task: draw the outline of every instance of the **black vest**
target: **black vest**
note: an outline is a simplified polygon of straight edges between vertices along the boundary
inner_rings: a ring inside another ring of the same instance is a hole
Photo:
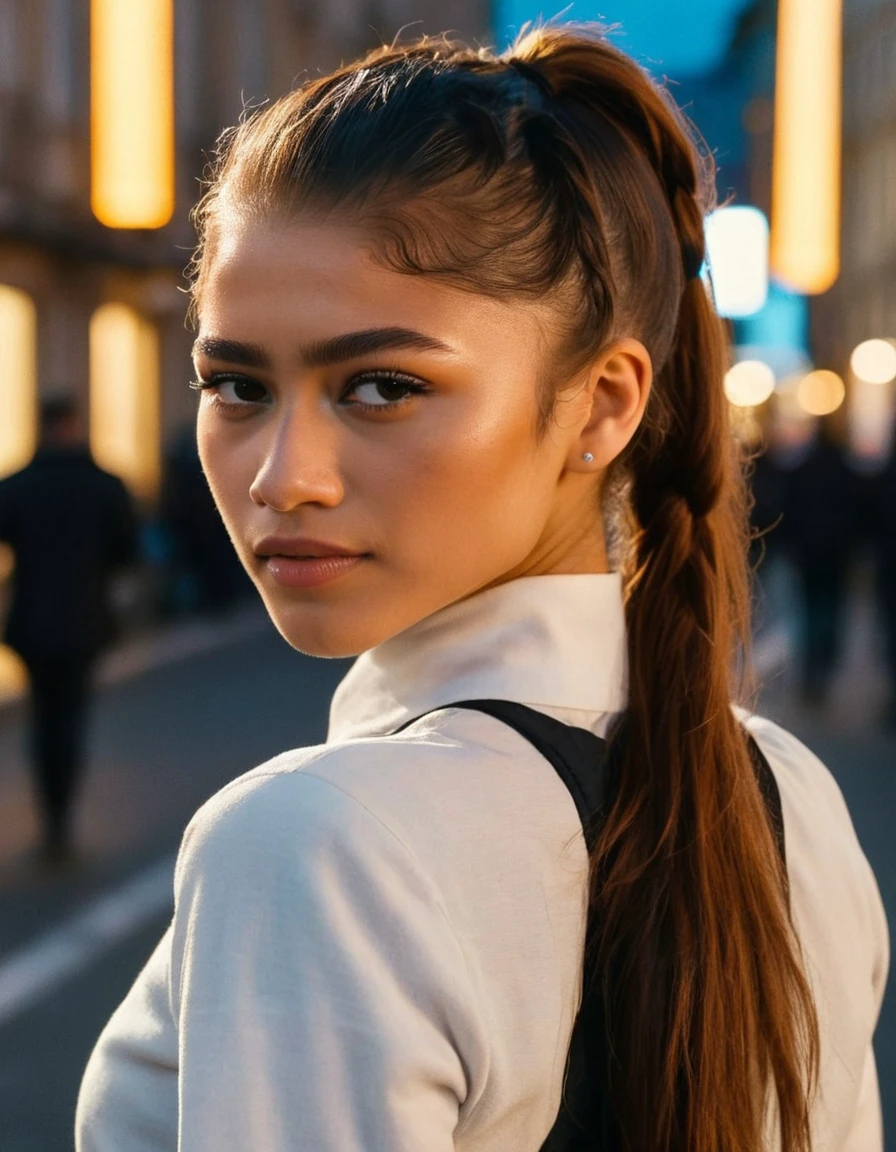
[[[603,1004],[598,982],[584,988],[582,1002],[574,1026],[567,1058],[562,1101],[557,1118],[540,1152],[621,1152],[621,1139],[606,1090],[608,1079],[608,1058]],[[608,788],[607,742],[587,730],[567,724],[523,704],[502,700],[469,700],[442,705],[432,712],[451,707],[482,711],[506,723],[529,741],[552,764],[576,803],[589,853],[594,849],[599,828],[593,818],[607,801]],[[770,766],[752,737],[748,737],[752,760],[781,856],[786,864],[782,810],[778,786]],[[393,731],[399,732],[422,717],[416,716]]]

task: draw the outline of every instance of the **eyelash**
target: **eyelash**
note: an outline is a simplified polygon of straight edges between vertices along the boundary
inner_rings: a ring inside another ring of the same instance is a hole
[[[339,400],[366,383],[382,380],[400,384],[409,394],[400,400],[376,405],[357,401],[349,406],[362,411],[377,413],[395,410],[410,402],[412,396],[426,393],[428,388],[419,383],[416,379],[398,370],[380,368],[359,374],[352,378]],[[237,373],[215,373],[207,380],[197,379],[189,383],[189,387],[199,392],[211,392],[230,381],[247,381],[255,384],[250,378]],[[252,410],[253,402],[232,403],[223,401],[216,394],[214,401],[216,407],[229,410],[246,409]]]

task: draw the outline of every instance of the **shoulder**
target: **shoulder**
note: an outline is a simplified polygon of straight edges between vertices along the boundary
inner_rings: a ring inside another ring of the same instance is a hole
[[[415,857],[390,812],[388,771],[377,787],[374,783],[381,768],[396,770],[396,761],[420,763],[426,749],[410,750],[399,741],[373,739],[292,749],[273,758],[227,784],[196,812],[185,832],[178,860],[176,885],[195,869],[229,870],[250,865],[259,884],[274,873],[307,875],[327,860],[346,867],[351,859],[382,867],[389,861],[400,870],[420,870]]]
[[[449,863],[471,850],[472,827],[489,826],[489,816],[520,784],[521,763],[507,752],[501,724],[483,715],[447,709],[422,719],[398,735],[356,738],[286,751],[230,782],[198,810],[184,834],[178,865],[179,875],[251,859],[257,881],[263,872],[308,873],[339,856],[340,868],[353,861],[380,872],[416,873],[420,884],[442,884]]]
[[[24,484],[28,484],[34,476],[37,470],[33,462],[23,468],[0,479],[0,495],[7,496],[12,494],[20,487]]]
[[[123,480],[117,475],[103,468],[93,460],[92,456],[86,455],[80,462],[85,477],[89,476],[92,482],[107,493],[116,496],[127,496],[128,490]]]
[[[226,839],[234,848],[260,837],[270,837],[285,828],[293,833],[300,825],[312,830],[343,812],[358,807],[350,795],[316,773],[328,773],[351,756],[352,748],[344,745],[314,745],[283,752],[240,776],[224,786],[198,809],[187,827],[185,841],[197,842],[212,839]]]
[[[788,837],[788,861],[791,841],[795,852],[810,850],[826,856],[839,858],[841,868],[845,863],[863,874],[867,867],[843,793],[831,770],[810,748],[789,731],[765,717],[742,713],[741,718],[771,767],[779,787]]]
[[[843,793],[832,772],[814,752],[791,732],[766,717],[738,710],[741,721],[757,743],[773,771],[782,795],[782,802],[789,807],[797,805],[802,815],[815,821],[819,835],[836,831],[846,842],[858,844],[852,822]]]
[[[767,718],[740,712],[740,718],[758,744],[773,771],[780,790],[785,826],[788,870],[792,888],[804,926],[818,936],[827,936],[827,951],[839,946],[837,941],[847,940],[853,956],[870,960],[871,982],[881,996],[889,963],[889,935],[885,911],[874,873],[859,841],[845,798],[829,767],[796,736]]]
[[[339,965],[345,948],[365,955],[372,949],[395,954],[395,963],[420,974],[444,971],[446,982],[456,981],[456,970],[465,963],[442,892],[426,865],[383,810],[376,812],[342,774],[348,762],[370,761],[373,740],[298,749],[276,757],[225,786],[198,810],[184,834],[174,876],[175,906],[173,944],[177,971],[193,947],[238,947],[251,951],[259,939],[279,954],[312,964],[312,957]]]

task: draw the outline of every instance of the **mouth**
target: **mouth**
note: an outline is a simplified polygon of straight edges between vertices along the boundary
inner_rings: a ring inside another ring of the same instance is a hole
[[[334,543],[301,537],[289,538],[272,536],[263,539],[256,544],[253,549],[254,554],[262,560],[276,559],[318,560],[340,558],[359,558],[370,554]]]
[[[364,561],[370,557],[370,553],[310,555],[274,553],[264,557],[264,565],[269,575],[277,585],[283,588],[296,589],[316,587],[330,582],[360,566]]]

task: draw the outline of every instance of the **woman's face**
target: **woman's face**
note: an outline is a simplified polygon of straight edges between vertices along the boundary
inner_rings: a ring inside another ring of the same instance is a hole
[[[201,300],[195,359],[198,380],[213,382],[201,395],[197,433],[202,463],[228,531],[276,626],[291,645],[309,654],[342,658],[369,649],[441,608],[486,587],[526,575],[605,570],[595,474],[566,467],[587,414],[573,405],[539,444],[536,439],[537,377],[549,360],[549,314],[542,305],[502,302],[441,285],[432,277],[399,274],[376,264],[356,229],[304,219],[283,225],[229,222],[220,230]],[[303,561],[295,557],[309,551],[299,536],[363,555],[352,562]],[[313,584],[323,570],[336,577]]]

